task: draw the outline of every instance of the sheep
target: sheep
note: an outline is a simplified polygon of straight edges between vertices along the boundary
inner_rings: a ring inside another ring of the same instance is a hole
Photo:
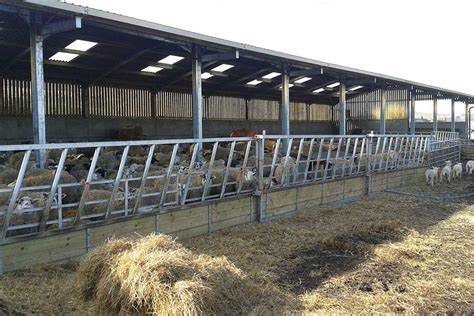
[[[437,167],[432,167],[432,168],[425,171],[425,177],[428,185],[430,185],[433,187],[439,177],[439,168]]]
[[[172,145],[156,145],[156,150],[158,153],[169,154],[171,156],[172,151],[174,146]]]
[[[170,162],[171,158],[171,153],[164,153],[158,152],[154,154],[153,159],[153,163],[159,166],[168,166]]]
[[[57,164],[59,162],[62,152],[62,150],[60,149],[51,149],[47,151],[47,155],[48,159],[49,159],[55,164]]]
[[[269,157],[264,157],[263,163],[264,165],[263,176],[265,177],[269,177],[270,175],[271,167],[273,160],[273,158]],[[252,156],[248,158],[247,166],[252,167],[257,166],[257,160],[255,156]]]
[[[185,167],[181,167],[176,178],[176,188],[178,192],[178,201],[182,201],[184,197],[184,193],[189,182],[189,186],[187,194],[186,199],[193,199],[200,198],[203,193],[203,189],[206,181],[207,175],[205,171],[197,173],[190,173],[189,168]],[[216,176],[212,174],[209,180],[211,185]]]
[[[226,161],[222,159],[216,159],[213,164],[212,167],[212,169],[216,169],[223,168],[226,166]],[[200,165],[200,169],[206,169],[206,171],[209,167],[209,163],[207,162],[203,162],[201,166]]]
[[[7,190],[9,191],[1,192],[0,193],[0,209],[6,208],[8,206],[10,199],[11,195],[11,191],[12,189],[8,187],[8,186],[4,184],[0,184],[0,190]]]
[[[8,153],[2,153],[4,154],[0,154],[0,163],[1,165],[5,165],[7,163],[8,157]]]
[[[23,152],[18,152],[11,155],[10,155],[6,164],[8,166],[15,169],[19,170],[21,166],[25,152],[21,151]],[[34,155],[31,155],[29,161],[29,165],[33,165],[35,164],[34,159]]]
[[[461,179],[462,175],[462,167],[463,169],[462,163],[458,163],[454,165],[452,169],[453,175],[453,179]]]
[[[281,185],[282,184],[289,184],[292,176],[294,173],[296,167],[296,163],[292,157],[285,157],[281,158],[280,163],[275,169],[274,174],[274,180],[277,184]]]
[[[75,154],[73,155],[68,155],[64,165],[69,173],[73,168],[83,167],[81,168],[87,168],[90,166],[91,162],[89,158],[85,157],[85,155],[83,154]]]
[[[472,175],[472,174],[474,170],[474,160],[471,160],[466,163],[466,172],[468,175]]]
[[[446,161],[446,165],[442,168],[440,178],[440,182],[442,182],[443,178],[446,177],[448,183],[451,183],[451,178],[452,172],[451,165],[451,161]]]
[[[331,159],[327,161],[328,165],[328,175],[326,176],[332,176],[333,170],[335,170],[335,175],[342,175],[343,172],[348,174],[350,167],[351,163],[351,159],[349,158],[339,158],[337,159]]]
[[[101,201],[100,203],[88,204],[84,205],[84,215],[92,215],[96,214],[105,213],[109,201],[112,193],[111,191],[98,189],[89,190],[85,198],[85,202],[96,201]],[[100,219],[95,217],[89,220],[95,220]]]
[[[11,226],[39,223],[42,213],[41,208],[45,207],[49,196],[49,192],[42,192],[22,191],[16,201],[14,211],[9,224]],[[38,232],[37,225],[32,227],[19,229],[12,232],[12,236]],[[53,200],[52,207],[58,204],[57,193]],[[7,201],[4,202],[9,203],[9,196]],[[6,204],[3,210],[6,211]],[[3,225],[3,220],[1,224]]]
[[[142,164],[143,166],[146,162],[147,158],[146,154],[145,156],[129,156],[128,159],[128,163],[133,164],[133,163],[138,164]]]
[[[257,170],[256,167],[229,167],[225,191],[228,192],[236,192],[238,187],[238,183],[242,183],[242,190],[248,190],[255,187],[256,179],[255,175]],[[222,186],[224,179],[226,168],[220,168],[212,171],[211,179],[212,183],[211,182],[212,187],[210,188],[209,195],[216,195],[221,194],[222,190]],[[207,176],[206,174],[203,176]]]
[[[40,186],[51,185],[54,179],[55,173],[57,171],[49,170],[45,170],[48,171],[41,174],[41,175],[26,177],[23,179],[22,186],[25,187]],[[65,201],[66,203],[70,203],[77,202],[81,195],[81,191],[80,187],[76,187],[67,187],[63,188],[63,192],[67,194]],[[77,183],[76,179],[66,171],[62,171],[59,183],[63,184],[72,183]],[[11,183],[10,182],[9,187],[15,187],[15,181]]]
[[[256,183],[256,179],[257,167],[248,167],[246,168],[233,168],[231,173],[231,170],[229,170],[228,182],[232,182],[235,181],[234,187],[231,192],[236,192],[238,187],[236,186],[241,182],[241,189],[245,191],[245,190],[249,190],[255,188]]]
[[[118,168],[120,162],[117,158],[117,151],[104,151],[99,157],[97,161],[97,166],[102,168],[106,170],[114,170]]]
[[[7,166],[1,170],[0,173],[0,184],[2,184],[6,185],[16,180],[18,175],[18,170],[8,166]]]
[[[134,156],[141,157],[147,156],[148,152],[148,150],[143,146],[132,146],[129,148],[129,152],[128,152],[130,156]]]

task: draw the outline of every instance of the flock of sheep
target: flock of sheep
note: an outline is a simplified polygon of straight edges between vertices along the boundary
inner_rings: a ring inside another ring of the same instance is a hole
[[[451,161],[446,161],[446,165],[442,168],[436,167],[432,167],[425,171],[425,176],[427,184],[432,186],[436,183],[441,183],[445,179],[447,183],[451,183],[451,179],[461,179],[462,175],[463,167],[462,163],[458,163],[453,166]],[[471,160],[466,163],[465,169],[467,174],[471,176],[474,171],[474,160]]]
[[[122,159],[123,148],[101,148],[91,182],[86,182],[95,148],[70,149],[60,176],[61,191],[54,196],[50,214],[47,220],[59,222],[61,217],[67,226],[78,214],[79,200],[85,202],[81,219],[91,220],[103,219],[107,209],[111,208],[111,216],[147,211],[161,205],[177,205],[246,192],[255,190],[257,179],[257,164],[255,142],[220,142],[217,146],[210,143],[203,144],[202,160],[198,158],[193,144],[180,144],[174,153],[174,145],[156,145],[145,180],[143,181],[150,146],[131,146],[127,154],[125,168],[121,177],[116,176]],[[266,140],[264,144],[263,181],[265,186],[289,184],[345,174],[353,174],[365,172],[369,163],[374,168],[396,168],[400,164],[405,166],[416,165],[426,153],[414,154],[410,158],[398,151],[390,150],[369,156],[360,154],[361,147],[347,146],[346,151],[355,155],[345,156],[344,148],[334,142],[314,143],[312,156],[308,157],[310,150],[310,141],[292,146],[288,157],[284,154],[282,144],[278,147],[276,141]],[[32,155],[22,183],[22,188],[16,201],[10,226],[38,223],[49,198],[49,192],[63,150],[56,149],[47,151],[48,169],[37,169]],[[0,221],[2,221],[9,205],[12,189],[15,185],[19,170],[24,156],[24,152],[0,154]],[[119,178],[119,189],[114,191],[114,182]],[[28,232],[35,232],[36,226],[31,226]],[[173,155],[175,159],[171,168],[170,166]],[[84,195],[84,189],[87,185],[88,192]],[[26,187],[35,187],[34,191]],[[301,160],[296,159],[301,153]],[[335,155],[340,150],[341,155]]]
[[[157,206],[161,204],[183,204],[185,194],[187,201],[200,201],[203,196],[220,195],[223,191],[230,192],[251,190],[255,187],[256,177],[255,159],[249,157],[247,167],[241,166],[247,147],[246,143],[235,145],[234,152],[229,161],[230,150],[226,144],[217,147],[212,168],[212,174],[208,172],[211,152],[208,148],[204,149],[204,158],[201,162],[196,159],[191,169],[190,163],[193,150],[193,146],[179,146],[173,168],[169,168],[174,145],[156,145],[143,188],[141,184],[149,149],[148,146],[131,146],[127,156],[127,161],[112,208],[115,213],[127,211],[133,212],[137,203],[137,195],[141,195],[140,204],[146,206]],[[49,190],[56,173],[62,150],[49,150],[47,154],[48,158],[48,169],[37,169],[32,154],[22,184],[22,189],[18,196],[10,225],[18,225],[38,223],[49,196]],[[63,211],[61,215],[64,218],[72,218],[76,215],[91,164],[94,148],[89,149],[71,149],[60,175],[61,196],[54,196],[49,220],[58,220],[58,202],[62,205]],[[84,215],[91,220],[102,218],[113,193],[113,188],[123,151],[115,148],[102,148],[85,199]],[[0,221],[2,221],[9,204],[12,190],[15,186],[19,170],[24,156],[24,152],[0,154]],[[224,176],[227,184],[223,188]],[[207,191],[203,192],[207,181]],[[34,190],[26,187],[37,187]]]

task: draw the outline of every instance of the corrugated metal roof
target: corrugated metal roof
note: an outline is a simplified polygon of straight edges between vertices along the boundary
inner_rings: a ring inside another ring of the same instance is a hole
[[[439,92],[464,99],[474,100],[474,95],[442,88],[383,74],[353,68],[284,53],[259,47],[231,41],[159,24],[100,10],[62,2],[49,0],[34,0],[12,1],[0,0],[0,3],[7,3],[11,5],[48,12],[55,12],[56,14],[75,15],[80,15],[86,20],[101,24],[125,29],[151,37],[155,36],[159,38],[190,43],[196,43],[214,48],[229,49],[238,49],[241,54],[246,55],[253,56],[264,59],[278,60],[282,62],[309,67],[321,67],[325,69],[351,75],[373,78],[380,80],[433,92]]]

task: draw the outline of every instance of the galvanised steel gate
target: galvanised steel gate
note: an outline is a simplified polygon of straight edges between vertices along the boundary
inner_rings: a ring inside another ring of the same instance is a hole
[[[171,208],[234,196],[256,194],[260,191],[364,174],[419,166],[428,163],[430,147],[436,138],[432,135],[371,135],[362,136],[306,135],[295,136],[269,135],[259,135],[255,137],[111,142],[0,146],[0,216],[1,238],[31,235],[81,225],[154,211],[158,208]],[[33,158],[39,151],[48,157],[48,169],[38,169]]]

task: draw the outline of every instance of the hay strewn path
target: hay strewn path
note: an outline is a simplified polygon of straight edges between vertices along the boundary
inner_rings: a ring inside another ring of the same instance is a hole
[[[261,288],[285,293],[290,307],[297,311],[346,313],[391,312],[426,313],[432,312],[473,314],[474,310],[474,206],[473,200],[455,201],[438,201],[422,200],[398,195],[386,194],[337,208],[326,207],[301,213],[295,218],[265,224],[241,226],[208,236],[188,240],[181,242],[194,253],[215,256],[225,256]],[[52,314],[94,314],[94,307],[81,301],[77,293],[72,291],[74,267],[49,267],[9,274],[0,278],[0,291],[21,310],[29,313]],[[404,191],[420,194],[450,194],[463,193],[474,184],[472,179],[465,179],[459,184],[431,189],[422,185],[404,188]]]

